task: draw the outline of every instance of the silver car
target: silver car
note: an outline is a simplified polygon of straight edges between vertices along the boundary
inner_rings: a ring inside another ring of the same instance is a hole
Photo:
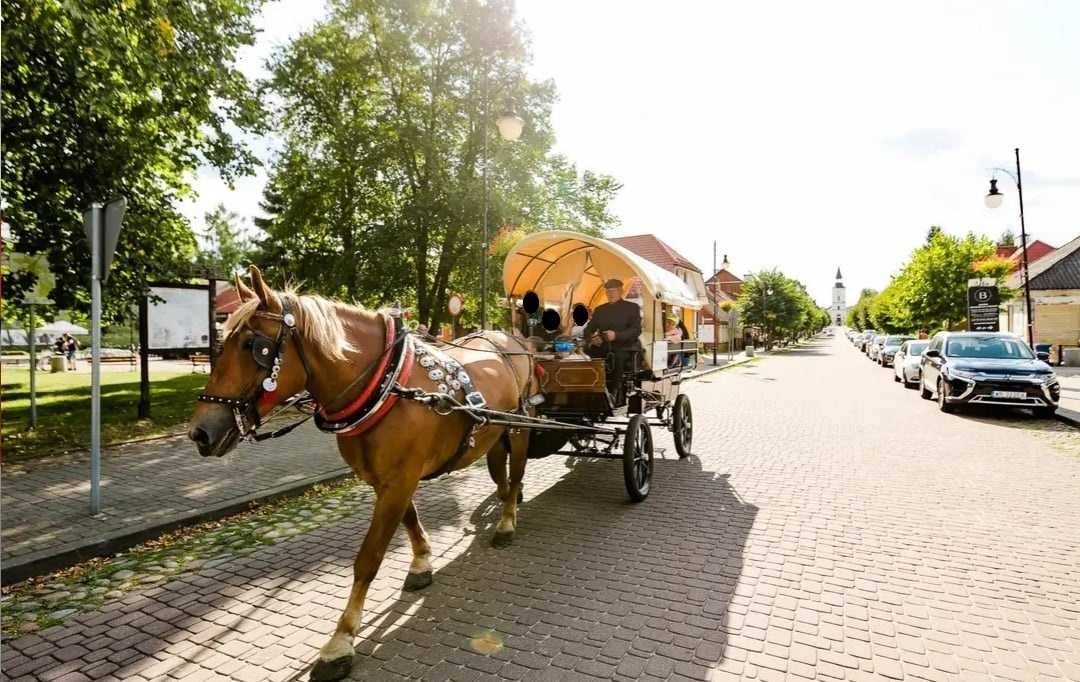
[[[878,361],[878,355],[887,338],[887,334],[878,334],[873,337],[870,343],[867,344],[866,353],[870,359],[876,362]]]
[[[894,380],[909,388],[917,385],[920,379],[920,366],[921,356],[929,344],[929,340],[911,340],[903,342],[893,358]]]

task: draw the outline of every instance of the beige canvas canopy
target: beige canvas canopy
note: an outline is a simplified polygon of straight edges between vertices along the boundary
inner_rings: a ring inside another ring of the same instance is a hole
[[[567,231],[546,231],[525,236],[512,248],[504,263],[503,278],[505,292],[510,299],[519,299],[532,290],[540,296],[543,306],[557,309],[566,321],[573,306],[578,303],[586,304],[590,312],[605,301],[603,283],[610,278],[623,280],[625,296],[642,306],[645,341],[662,336],[661,310],[665,305],[680,311],[698,310],[704,304],[684,281],[672,273],[612,242],[580,233]]]

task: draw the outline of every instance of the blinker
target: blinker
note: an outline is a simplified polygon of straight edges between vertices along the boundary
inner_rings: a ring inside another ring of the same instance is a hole
[[[273,354],[275,343],[273,340],[260,334],[256,334],[252,342],[252,350],[253,358],[257,365],[265,369],[270,369],[273,365]]]

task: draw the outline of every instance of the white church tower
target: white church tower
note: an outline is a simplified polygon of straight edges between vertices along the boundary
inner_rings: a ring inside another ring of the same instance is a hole
[[[834,325],[841,326],[845,324],[847,311],[846,306],[846,290],[842,280],[841,272],[838,266],[836,274],[836,280],[833,288],[832,299],[832,305],[829,311]]]

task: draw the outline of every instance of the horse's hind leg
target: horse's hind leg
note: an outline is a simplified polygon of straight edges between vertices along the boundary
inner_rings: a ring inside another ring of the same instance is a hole
[[[403,523],[408,533],[412,548],[413,557],[404,586],[404,591],[416,591],[428,586],[432,583],[431,549],[428,537],[418,517],[414,502],[410,501],[409,506],[403,518]]]
[[[502,513],[501,518],[492,541],[493,547],[507,547],[512,541],[516,527],[517,517],[517,508],[520,498],[524,473],[527,459],[528,431],[518,431],[514,433],[508,433],[506,437],[509,445],[509,480],[505,486],[500,485],[500,498],[502,502]]]
[[[497,494],[500,500],[503,500],[508,491],[507,470],[507,465],[508,455],[502,439],[500,438],[487,453],[486,460],[489,473],[493,481],[497,487]]]

